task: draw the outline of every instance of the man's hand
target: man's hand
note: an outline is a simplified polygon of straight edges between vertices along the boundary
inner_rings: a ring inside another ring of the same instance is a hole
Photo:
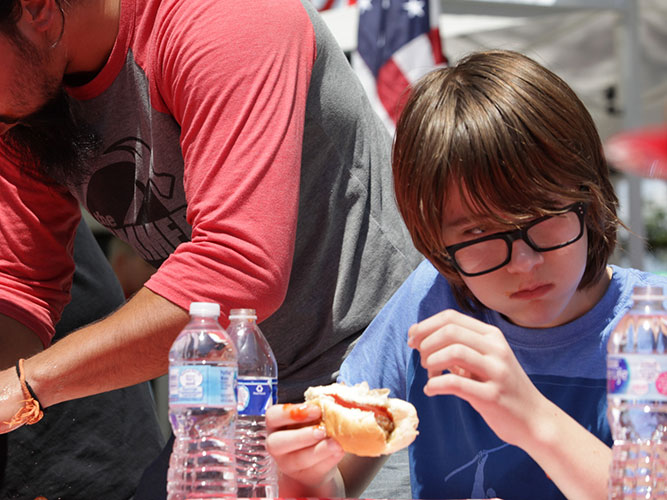
[[[0,371],[0,434],[6,433],[20,427],[20,425],[9,425],[15,414],[23,407],[24,398],[19,380],[14,367]]]
[[[48,348],[26,359],[24,366],[25,376],[44,408],[62,402],[128,386],[154,378],[166,372],[168,365],[168,351],[175,338],[189,319],[187,311],[144,288],[114,313],[104,319],[73,332]],[[0,432],[11,430],[3,423],[11,419],[20,407],[23,397],[14,366],[0,373]],[[26,349],[15,357],[27,357]]]

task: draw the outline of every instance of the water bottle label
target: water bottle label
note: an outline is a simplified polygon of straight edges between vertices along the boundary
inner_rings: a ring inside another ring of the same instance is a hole
[[[277,390],[277,382],[275,378],[247,377],[240,377],[238,381],[238,400],[237,411],[239,415],[265,415],[267,409],[276,402]]]
[[[667,401],[667,356],[658,356],[647,354],[607,355],[607,392],[625,399],[646,399],[662,401]]]
[[[169,370],[169,405],[187,407],[200,406],[220,408],[233,408],[236,404],[236,394],[237,372],[236,368],[228,366],[202,365],[182,365],[178,366],[171,366]]]

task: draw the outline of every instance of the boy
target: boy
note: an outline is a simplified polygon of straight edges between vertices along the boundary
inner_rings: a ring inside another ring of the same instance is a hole
[[[595,125],[582,103],[562,80],[530,59],[514,52],[492,51],[470,55],[454,67],[438,70],[424,77],[413,90],[397,126],[393,163],[397,200],[416,247],[427,257],[375,318],[341,368],[339,380],[351,384],[366,380],[373,387],[389,387],[393,396],[410,400],[418,410],[420,434],[409,449],[413,498],[606,498],[611,439],[606,417],[606,342],[610,331],[629,307],[632,288],[637,285],[667,286],[667,279],[606,264],[616,242],[617,203]],[[306,426],[295,429],[289,412],[277,405],[267,414],[270,447],[283,473],[281,496],[357,496],[382,460],[347,456],[315,426],[320,411],[308,405]]]

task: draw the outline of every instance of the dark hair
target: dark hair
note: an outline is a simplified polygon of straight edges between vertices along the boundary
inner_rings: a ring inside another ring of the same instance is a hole
[[[524,55],[509,51],[489,51],[471,54],[452,67],[435,70],[421,79],[412,90],[397,125],[392,162],[397,203],[416,246],[451,283],[456,297],[462,307],[471,310],[482,306],[465,285],[445,254],[442,233],[443,212],[448,189],[459,189],[463,201],[473,213],[505,223],[554,213],[558,199],[587,202],[588,255],[587,266],[578,288],[584,288],[598,281],[615,246],[618,221],[616,213],[618,203],[604,158],[600,139],[591,116],[571,88],[553,73]]]
[[[12,36],[17,30],[16,26],[22,14],[22,8],[20,0],[0,0],[0,31],[7,35]]]

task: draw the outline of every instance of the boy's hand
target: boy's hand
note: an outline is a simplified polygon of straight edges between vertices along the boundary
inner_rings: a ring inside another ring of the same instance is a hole
[[[318,425],[321,419],[321,411],[318,406],[305,403],[299,405],[285,404],[272,406],[266,411],[267,439],[267,448],[274,458],[281,473],[280,484],[280,497],[329,496],[336,493],[338,471],[336,466],[346,453],[335,440],[326,437],[326,432]]]
[[[476,409],[499,437],[509,443],[520,446],[531,437],[526,434],[537,429],[531,425],[532,417],[538,414],[538,409],[547,409],[546,400],[532,383],[520,365],[500,329],[453,310],[446,310],[410,327],[408,345],[420,352],[422,365],[428,372],[429,379],[423,391],[429,396],[451,394],[465,399]]]

